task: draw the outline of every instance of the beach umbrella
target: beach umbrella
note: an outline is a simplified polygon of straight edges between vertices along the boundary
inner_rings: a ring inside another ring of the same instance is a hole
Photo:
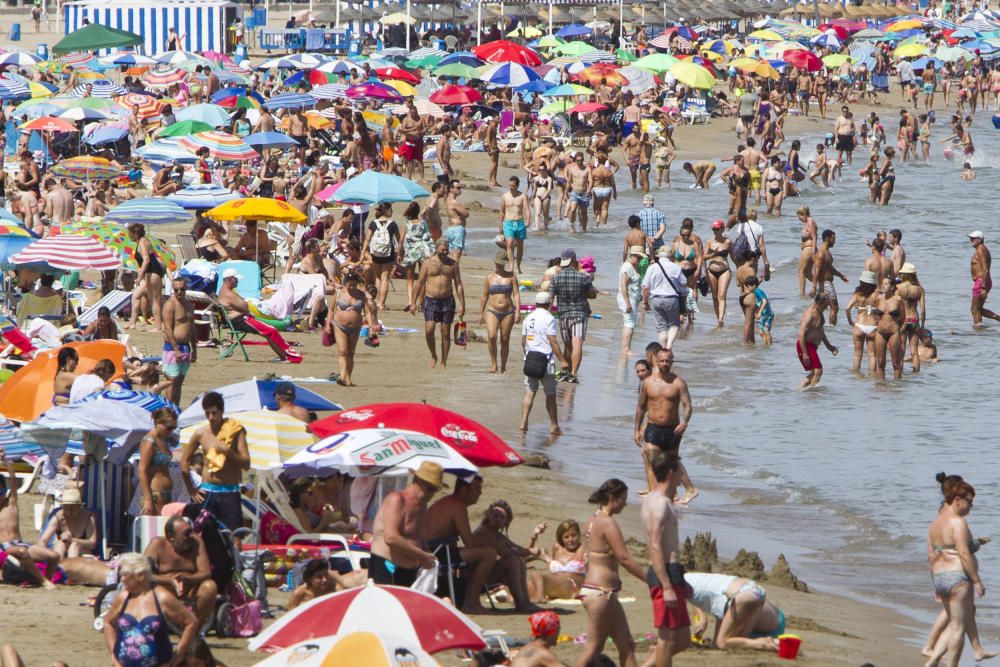
[[[308,430],[305,423],[289,415],[273,411],[258,410],[239,413],[235,416],[230,415],[227,419],[233,419],[245,428],[250,457],[250,467],[259,470],[267,470],[280,467],[283,463],[313,443],[317,440]],[[181,443],[187,445],[194,433],[208,425],[203,413],[201,421],[182,429],[180,436]]]
[[[369,170],[348,180],[337,192],[336,201],[354,204],[366,204],[370,205],[388,202],[411,202],[417,198],[430,196],[428,192],[421,186],[409,179],[395,175]]]
[[[551,48],[565,43],[565,40],[555,35],[545,35],[539,39],[537,46],[540,48]]]
[[[28,121],[19,126],[20,130],[63,133],[70,132],[79,132],[79,129],[72,123],[63,119],[50,116],[44,116]]]
[[[470,51],[460,51],[446,55],[439,61],[438,66],[442,66],[454,63],[460,63],[475,67],[480,67],[485,64],[485,60],[474,53]]]
[[[346,84],[335,83],[333,84],[326,84],[313,87],[308,93],[319,100],[347,99],[346,91],[348,87]]]
[[[244,95],[234,95],[223,97],[214,102],[221,107],[228,109],[259,109],[262,104],[252,97],[248,97]]]
[[[930,65],[932,65],[936,70],[940,70],[944,64],[941,60],[931,57],[924,56],[912,62],[912,66],[915,72],[920,73]]]
[[[92,156],[77,156],[61,161],[54,166],[51,171],[55,176],[81,180],[106,180],[117,178],[121,173],[121,169],[106,159]]]
[[[886,36],[884,32],[873,28],[865,28],[853,34],[852,38],[855,40],[866,40],[864,39],[877,40],[883,38]]]
[[[120,390],[106,390],[89,394],[78,402],[113,401],[134,405],[150,413],[163,408],[169,408],[176,413],[180,412],[178,407],[162,395],[150,392],[124,389]]]
[[[379,68],[375,70],[376,75],[382,80],[391,79],[400,80],[412,84],[418,84],[421,78],[406,70],[398,67],[387,67],[385,68]]]
[[[746,39],[754,39],[764,41],[780,41],[784,39],[780,34],[773,30],[765,29],[757,30],[748,34]]]
[[[658,73],[662,73],[670,70],[679,60],[675,57],[669,54],[663,53],[651,53],[631,63],[631,67],[643,69]]]
[[[128,132],[125,128],[116,127],[96,126],[83,138],[83,142],[93,146],[97,146],[111,143],[115,143],[127,136]]]
[[[433,70],[434,76],[455,77],[469,79],[474,79],[479,77],[479,70],[475,67],[458,62],[454,62],[446,65],[440,65]]]
[[[285,148],[298,145],[297,141],[282,133],[270,131],[251,134],[243,138],[244,142],[261,153],[268,149]]]
[[[629,83],[627,77],[623,75],[618,67],[605,64],[596,64],[584,68],[574,74],[575,79],[593,86],[600,85],[604,81],[611,86],[623,86]]]
[[[139,199],[128,200],[112,208],[104,217],[105,221],[124,225],[135,222],[149,225],[172,224],[190,222],[191,216],[186,210],[174,202],[161,197],[148,197]]]
[[[23,82],[5,78],[0,78],[0,100],[5,101],[18,100],[32,97],[29,86]]]
[[[400,95],[405,98],[408,97],[414,97],[418,94],[418,90],[412,85],[404,81],[394,80],[390,79],[385,81],[386,85],[392,88]]]
[[[269,198],[253,197],[232,200],[221,204],[207,211],[208,216],[220,221],[250,220],[298,223],[303,223],[307,221],[306,216],[290,205],[285,202]]]
[[[946,62],[955,62],[961,60],[972,61],[975,57],[972,53],[961,47],[956,47],[940,46],[934,54],[939,60]]]
[[[56,458],[64,451],[69,441],[83,441],[87,433],[113,442],[108,454],[108,459],[114,463],[123,464],[153,426],[153,422],[149,412],[139,406],[123,402],[79,401],[73,404],[52,406],[33,421],[21,424],[21,434],[25,441],[39,445]]]
[[[366,631],[378,632],[391,627],[395,636],[414,642],[429,654],[462,648],[483,649],[482,629],[457,609],[434,596],[407,588],[394,586],[379,586],[370,581],[367,585],[315,598],[287,613],[249,641],[248,647],[251,651],[283,649],[302,641],[351,632]]]
[[[194,120],[208,124],[213,128],[219,127],[230,123],[230,114],[217,105],[204,103],[201,103],[178,110],[175,115],[177,121]]]
[[[428,99],[436,104],[445,105],[459,105],[472,104],[482,99],[481,94],[474,89],[467,86],[453,85],[447,85],[431,94]]]
[[[531,69],[517,63],[509,62],[503,62],[488,67],[480,73],[479,78],[483,81],[497,86],[514,87],[522,86],[532,81],[541,79],[540,75]]]
[[[154,97],[137,93],[131,93],[115,98],[117,103],[130,112],[137,106],[139,119],[145,119],[160,116],[167,103]]]
[[[419,115],[424,117],[443,118],[449,115],[442,107],[426,98],[417,97],[412,100],[412,104],[416,107]],[[392,115],[403,115],[408,111],[408,107],[404,105],[395,105],[387,104],[382,108]]]
[[[561,28],[555,33],[558,37],[566,39],[591,35],[593,31],[585,26],[578,24],[570,24]]]
[[[176,138],[162,138],[137,149],[132,153],[155,167],[177,162],[187,165],[195,165],[196,157],[186,149],[179,146]]]
[[[568,99],[562,98],[551,102],[542,107],[539,111],[540,114],[550,115],[554,115],[562,113],[569,113],[569,111],[575,104],[574,102]]]
[[[521,26],[505,34],[508,37],[519,37],[527,39],[532,39],[539,37],[543,34],[541,30],[533,26]]]
[[[337,80],[337,75],[315,69],[310,70],[302,70],[297,72],[285,80],[284,85],[288,88],[301,82],[306,81],[312,86],[331,83]]]
[[[542,60],[536,52],[519,44],[506,40],[497,40],[473,48],[472,53],[477,57],[490,63],[507,62],[515,62],[525,65],[534,66],[542,64]]]
[[[442,440],[457,450],[464,458],[479,467],[516,465],[524,460],[498,436],[479,422],[449,410],[425,403],[380,403],[361,406],[338,413],[312,423],[309,428],[318,436],[324,438],[358,429],[380,428],[399,429],[419,432]]]
[[[39,238],[32,232],[21,226],[19,221],[11,214],[4,209],[2,209],[6,215],[0,217],[5,223],[0,223],[0,236],[31,238]]]
[[[155,55],[154,58],[158,63],[176,66],[192,63],[196,65],[212,65],[211,61],[194,52],[189,52],[181,50],[171,50]]]
[[[192,135],[201,132],[206,132],[214,130],[214,127],[208,123],[197,120],[183,120],[161,129],[155,135],[159,137],[183,137]]]
[[[132,66],[157,64],[156,60],[150,57],[132,52],[124,52],[112,54],[98,58],[98,60],[101,64],[114,66],[127,65]]]
[[[311,108],[316,105],[316,99],[307,94],[291,93],[286,93],[274,97],[264,103],[269,110],[287,109],[296,110],[294,109]]]
[[[412,57],[404,62],[405,66],[411,68],[428,69],[437,65],[444,55],[432,55],[430,54],[415,58]]]
[[[151,70],[145,73],[142,78],[143,84],[149,88],[160,89],[168,88],[173,85],[177,85],[183,81],[188,77],[189,73],[183,69],[177,68],[171,68],[160,70]]]
[[[121,85],[115,82],[103,79],[98,79],[93,81],[77,85],[73,90],[71,94],[77,97],[83,97],[88,96],[87,89],[89,85],[90,89],[89,97],[106,98],[111,98],[126,94],[128,91]]]
[[[768,62],[747,58],[739,58],[730,62],[730,65],[744,71],[766,78],[780,79],[779,73]]]
[[[909,43],[896,48],[893,53],[895,57],[899,58],[912,57],[917,57],[925,54],[928,52],[928,48],[925,44],[917,43]]]
[[[543,79],[539,79],[517,87],[516,86],[515,91],[523,93],[527,92],[534,93],[543,93],[557,85]]]
[[[360,665],[367,667],[396,667],[402,665],[409,667],[439,667],[439,663],[429,654],[412,641],[388,636],[380,632],[354,632],[345,634],[308,640],[294,644],[261,662],[256,663],[256,667],[283,667],[294,664],[298,667],[322,667],[326,665],[341,665],[345,667]]]
[[[77,236],[85,236],[103,245],[115,255],[125,269],[133,271],[138,270],[138,265],[135,259],[135,243],[129,236],[126,228],[115,222],[96,221],[72,221],[64,223],[60,228],[61,234],[56,237]],[[159,259],[162,264],[172,271],[177,268],[174,255],[167,245],[161,240],[151,235],[147,235],[154,253]]]
[[[17,67],[28,67],[42,62],[42,58],[19,50],[15,50],[0,54],[0,67],[10,66]]]
[[[914,29],[920,29],[926,26],[924,23],[920,21],[911,19],[905,19],[903,20],[895,21],[886,27],[886,32],[896,32]]]
[[[839,53],[837,54],[832,54],[825,56],[821,59],[825,66],[831,68],[835,68],[839,67],[845,63],[849,63],[854,61],[852,57],[846,54]]]
[[[82,107],[72,107],[56,112],[54,115],[59,118],[70,121],[95,121],[112,119],[114,117],[101,110]]]
[[[29,265],[44,265],[55,269],[67,271],[88,269],[101,270],[116,269],[121,263],[118,257],[105,245],[87,236],[61,234],[37,240],[22,251],[10,257],[9,263],[16,266]]]
[[[24,439],[17,425],[0,415],[0,448],[8,460],[17,460],[25,456],[40,455],[44,454],[45,450],[33,442],[29,442]],[[3,321],[10,322],[3,317]]]
[[[564,97],[587,96],[596,94],[596,92],[590,88],[576,84],[567,83],[554,87],[542,94],[543,97],[555,98],[556,97]]]
[[[165,197],[169,200],[188,210],[208,210],[230,201],[242,198],[240,194],[229,189],[210,184],[194,184]]]
[[[576,113],[580,114],[597,112],[608,108],[607,105],[594,102],[587,102],[578,104],[569,109],[569,113]]]
[[[226,405],[226,413],[231,415],[246,412],[266,410],[277,410],[278,404],[274,397],[275,389],[284,381],[268,379],[260,380],[255,378],[219,387],[212,390],[222,395]],[[302,386],[296,385],[295,405],[311,411],[342,411],[342,406]],[[201,406],[201,400],[204,393],[194,398],[191,404],[179,415],[178,424],[182,428],[205,420]]]
[[[824,33],[810,39],[810,43],[815,46],[822,47],[827,47],[833,49],[838,49],[842,47],[842,41],[834,34],[828,33]]]
[[[347,74],[357,73],[364,74],[364,68],[359,65],[348,60],[335,60],[324,63],[315,69],[324,73]]]
[[[225,161],[242,161],[251,159],[260,155],[238,136],[226,132],[214,131],[206,131],[179,138],[178,145],[194,153],[203,148],[208,148],[210,156]]]
[[[92,52],[104,49],[137,46],[143,43],[143,37],[127,31],[96,23],[91,23],[68,34],[52,47],[52,53],[56,55],[79,52]]]
[[[362,98],[377,99],[385,101],[398,103],[403,101],[403,98],[395,88],[378,81],[368,81],[351,86],[346,89],[345,94],[348,98],[355,99]]]
[[[716,80],[709,71],[702,66],[689,61],[680,61],[670,69],[670,73],[674,76],[676,80],[690,87],[702,89],[710,89],[715,86]]]
[[[811,72],[815,72],[823,69],[823,63],[815,53],[804,49],[796,49],[783,52],[782,59],[787,63],[801,70],[805,70]]]

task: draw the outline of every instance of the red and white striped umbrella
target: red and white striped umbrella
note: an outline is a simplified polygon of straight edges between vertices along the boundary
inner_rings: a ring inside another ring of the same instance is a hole
[[[134,106],[139,106],[138,116],[142,119],[159,116],[167,103],[151,96],[138,93],[129,93],[115,98],[116,103],[131,112]]]
[[[368,585],[318,597],[287,613],[249,642],[249,650],[275,651],[309,639],[362,631],[378,633],[391,631],[393,636],[418,643],[423,650],[430,654],[460,648],[482,649],[485,645],[481,628],[456,609],[434,596],[399,586],[378,586],[369,581]]]
[[[121,263],[119,257],[105,245],[88,236],[68,235],[61,234],[40,239],[9,258],[6,263],[17,266],[31,264],[44,264],[50,267],[67,271],[88,269],[101,270],[116,269]]]
[[[239,137],[226,132],[206,131],[180,138],[177,142],[181,147],[194,153],[201,147],[207,147],[211,156],[226,161],[238,161],[247,160],[257,157],[258,153]]]
[[[152,71],[147,72],[142,79],[143,84],[149,88],[167,88],[172,85],[179,83],[188,77],[188,72],[182,69],[176,68],[171,69]]]

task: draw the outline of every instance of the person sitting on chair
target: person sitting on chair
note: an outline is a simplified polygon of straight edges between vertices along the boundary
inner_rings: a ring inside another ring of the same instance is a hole
[[[222,273],[222,285],[218,297],[219,302],[225,309],[228,317],[236,330],[249,333],[255,333],[264,337],[281,360],[291,363],[298,363],[302,362],[302,356],[289,345],[275,328],[256,319],[250,314],[248,302],[235,291],[240,277],[235,269],[229,268]]]
[[[35,316],[57,316],[63,313],[63,295],[54,287],[56,280],[53,274],[42,274],[39,279],[39,283],[30,293],[23,295],[16,308],[16,319],[21,326],[28,320]]]
[[[271,262],[272,243],[266,231],[258,228],[256,220],[247,220],[246,225],[246,231],[239,239],[235,245],[236,253],[239,259],[257,262],[262,267],[270,266]]]
[[[118,328],[111,315],[110,309],[104,305],[98,308],[97,318],[82,331],[82,338],[89,341],[106,339],[111,340],[118,340],[119,333]]]
[[[86,510],[83,505],[81,492],[75,488],[67,488],[63,493],[60,507],[51,517],[46,528],[39,537],[38,545],[47,549],[50,540],[55,540],[51,548],[57,559],[77,557],[91,553],[97,544],[96,535],[96,523],[93,513]]]
[[[211,619],[218,595],[218,588],[211,576],[211,566],[204,542],[200,536],[195,534],[191,521],[185,517],[173,517],[167,521],[164,528],[166,536],[153,538],[143,554],[151,560],[154,567],[154,584],[165,589],[184,601],[194,604],[194,612],[198,619],[199,627],[205,627]]]

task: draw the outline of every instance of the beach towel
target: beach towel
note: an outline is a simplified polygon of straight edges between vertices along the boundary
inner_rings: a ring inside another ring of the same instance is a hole
[[[239,433],[245,431],[244,427],[237,421],[231,418],[226,418],[216,437],[221,442],[230,447],[234,446],[235,440]],[[226,455],[221,451],[215,448],[206,448],[204,456],[206,466],[209,471],[216,472],[222,469],[226,461]]]

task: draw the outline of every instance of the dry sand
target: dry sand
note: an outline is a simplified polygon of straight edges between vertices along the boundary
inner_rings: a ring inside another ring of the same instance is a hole
[[[378,350],[359,345],[354,379],[359,386],[347,390],[332,384],[309,384],[310,388],[348,406],[384,401],[423,400],[454,409],[483,422],[517,447],[525,442],[516,429],[523,386],[516,359],[506,375],[487,374],[488,358],[482,344],[474,341],[465,349],[453,347],[447,370],[427,370],[428,355],[420,332],[385,334]],[[788,615],[788,630],[804,638],[800,660],[813,665],[916,664],[921,657],[913,642],[918,633],[911,620],[889,610],[825,592],[792,590],[787,573],[765,580],[770,595]],[[90,628],[93,613],[87,601],[97,590],[66,586],[53,593],[4,587],[0,602],[0,641],[12,641],[30,666],[61,658],[72,665],[104,665],[109,658],[101,636]],[[511,537],[523,543],[537,523],[544,520],[551,527],[541,543],[550,548],[554,526],[568,517],[582,522],[592,510],[584,501],[590,491],[571,480],[572,468],[565,464],[566,475],[530,466],[486,471],[486,486],[482,504],[469,512],[475,522],[488,502],[501,497],[510,500],[516,513]],[[216,386],[270,373],[323,377],[336,370],[336,351],[320,346],[318,335],[288,334],[306,359],[301,366],[269,363],[272,353],[264,346],[249,346],[251,362],[233,359],[219,361],[211,349],[202,350],[185,388],[185,399]],[[722,157],[732,153],[737,142],[732,131],[732,119],[715,119],[709,125],[681,126],[674,135],[680,148],[674,174],[685,159]],[[465,194],[474,209],[470,227],[495,227],[500,190],[486,188],[482,176],[486,173],[484,154],[460,155],[455,166],[473,189]],[[779,663],[774,655],[752,652],[720,652],[697,649],[677,657],[678,665],[766,665]],[[640,640],[653,631],[645,584],[625,575],[623,597],[636,599],[625,606],[634,637]],[[490,257],[465,257],[462,262],[471,330],[485,336],[485,330],[474,323],[483,276],[490,267]],[[405,282],[397,280],[382,318],[386,327],[420,327],[422,321],[400,311],[405,301]],[[247,653],[243,640],[208,638],[216,656],[229,665],[252,665],[262,657]],[[514,638],[528,637],[526,618],[505,613],[475,618],[485,628],[501,628]],[[633,553],[644,559],[643,536],[634,505],[618,517]],[[833,120],[792,117],[785,126],[787,137],[828,132]],[[586,615],[580,606],[560,606],[564,634],[573,638],[586,630]],[[33,51],[37,42],[56,43],[59,34],[30,34],[29,22],[22,18],[22,48]],[[156,354],[161,344],[158,334],[135,332],[131,341],[145,353]],[[532,436],[546,432],[544,410],[539,396],[532,419]],[[40,499],[30,495],[22,501],[22,519],[27,540],[36,536],[28,527],[32,504]],[[518,157],[502,156],[500,182],[515,173]],[[890,105],[875,108],[886,120],[898,115],[898,98],[893,94]],[[578,649],[570,641],[557,647],[558,656],[571,663]],[[595,309],[614,313],[613,298],[601,295]],[[760,571],[753,554],[743,554],[737,563]],[[270,602],[280,609],[288,597],[271,588]],[[740,546],[753,550],[753,544],[722,546],[723,557],[732,557]],[[184,229],[179,226],[154,231],[167,240]],[[591,328],[618,327],[613,318],[591,322]],[[615,353],[596,345],[588,345],[587,355]],[[455,655],[439,654],[442,664],[460,664]],[[852,104],[859,120],[871,109]],[[528,267],[527,277],[539,277],[542,267]],[[12,17],[0,18],[0,31],[5,32]],[[612,216],[620,217],[624,212],[612,206]],[[572,421],[563,426],[572,439]],[[684,533],[694,532],[682,518]],[[712,529],[710,519],[698,528]]]

